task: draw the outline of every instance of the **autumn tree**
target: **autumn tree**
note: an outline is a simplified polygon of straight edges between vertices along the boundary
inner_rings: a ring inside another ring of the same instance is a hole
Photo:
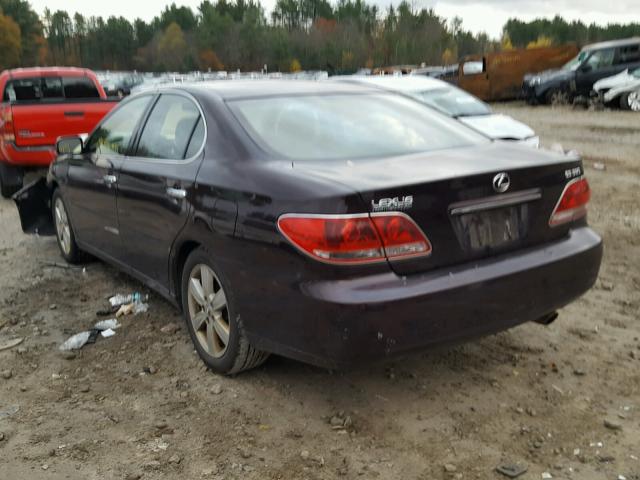
[[[179,71],[185,66],[184,58],[188,48],[184,33],[180,26],[176,22],[172,22],[166,29],[159,41],[158,46],[158,52],[159,60],[168,71]]]
[[[11,68],[19,65],[21,58],[21,33],[20,28],[16,22],[10,17],[0,14],[0,69]]]

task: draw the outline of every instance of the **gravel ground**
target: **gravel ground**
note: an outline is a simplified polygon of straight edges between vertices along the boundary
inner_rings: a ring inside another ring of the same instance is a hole
[[[92,326],[109,293],[141,290],[142,285],[98,261],[81,269],[63,268],[53,239],[22,236],[14,204],[0,200],[0,344],[20,336],[25,342],[0,354],[0,478],[5,479],[235,479],[323,479],[346,478],[411,479],[498,479],[497,465],[518,463],[529,469],[520,479],[640,479],[640,208],[640,115],[621,112],[596,112],[502,104],[495,108],[528,123],[540,133],[544,146],[556,143],[582,152],[593,193],[589,222],[606,238],[605,260],[597,286],[581,299],[561,311],[559,320],[547,328],[532,323],[470,343],[431,351],[338,374],[274,356],[260,369],[230,379],[208,373],[195,355],[178,312],[156,295],[151,296],[149,313],[124,318],[115,336],[85,347],[76,355],[63,357],[56,348],[69,335]]]

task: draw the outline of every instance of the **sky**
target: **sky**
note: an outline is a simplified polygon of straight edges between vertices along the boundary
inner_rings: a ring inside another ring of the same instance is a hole
[[[594,22],[598,24],[640,22],[640,0],[616,0],[612,3],[605,0],[486,0],[482,2],[475,0],[410,0],[415,8],[433,8],[438,15],[450,19],[457,15],[462,18],[464,28],[474,33],[485,32],[492,38],[500,38],[502,27],[508,18],[516,17],[526,21],[539,17],[552,17],[558,14],[569,20],[581,20],[586,23]],[[72,0],[30,0],[33,7],[41,15],[46,7],[53,11],[60,9],[72,13],[79,12],[86,16],[98,15],[106,17],[113,15],[126,17],[131,20],[139,18],[149,21],[160,12],[169,1],[119,0],[100,1]],[[195,11],[202,0],[175,0],[176,5],[188,5]],[[397,4],[401,0],[366,0],[384,9],[391,3]],[[267,14],[271,12],[276,0],[261,0]]]

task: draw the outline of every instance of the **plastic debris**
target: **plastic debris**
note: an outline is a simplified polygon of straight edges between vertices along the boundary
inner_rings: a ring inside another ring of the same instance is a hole
[[[148,311],[148,304],[140,301],[136,301],[138,302],[133,302],[125,305],[121,305],[119,309],[116,313],[116,317],[118,318],[125,315],[133,314],[136,315]]]
[[[593,164],[593,168],[596,170],[600,171],[604,171],[606,170],[606,166],[604,163],[600,162],[596,162]]]
[[[546,480],[551,479],[554,477],[548,472],[544,472],[541,474],[541,478]]]
[[[2,409],[0,409],[0,419],[6,418],[11,416],[18,412],[19,410],[19,406],[15,405]]]
[[[117,307],[128,304],[135,303],[140,303],[148,301],[148,295],[144,295],[138,292],[134,292],[134,293],[126,295],[120,294],[115,295],[109,298],[109,302],[112,307]]]
[[[110,329],[114,330],[121,326],[118,322],[117,319],[113,318],[113,319],[104,320],[100,321],[95,324],[94,328],[99,330],[102,331]]]
[[[2,351],[10,349],[15,347],[20,344],[24,341],[24,338],[20,337],[6,342],[4,344],[0,344],[0,351]]]
[[[528,469],[527,466],[512,464],[499,465],[501,466],[496,467],[497,472],[510,478],[516,478],[526,473]]]
[[[60,351],[76,350],[80,349],[88,342],[91,335],[91,331],[84,331],[86,332],[81,332],[72,336],[63,343],[59,348]]]
[[[108,338],[115,335],[116,333],[113,329],[109,328],[108,329],[101,331],[101,336],[104,338]]]

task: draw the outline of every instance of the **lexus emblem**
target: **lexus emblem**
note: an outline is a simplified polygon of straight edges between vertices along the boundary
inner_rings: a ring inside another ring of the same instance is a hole
[[[509,189],[510,185],[510,178],[508,174],[504,172],[495,175],[493,179],[493,188],[496,192],[500,193],[504,193]]]

